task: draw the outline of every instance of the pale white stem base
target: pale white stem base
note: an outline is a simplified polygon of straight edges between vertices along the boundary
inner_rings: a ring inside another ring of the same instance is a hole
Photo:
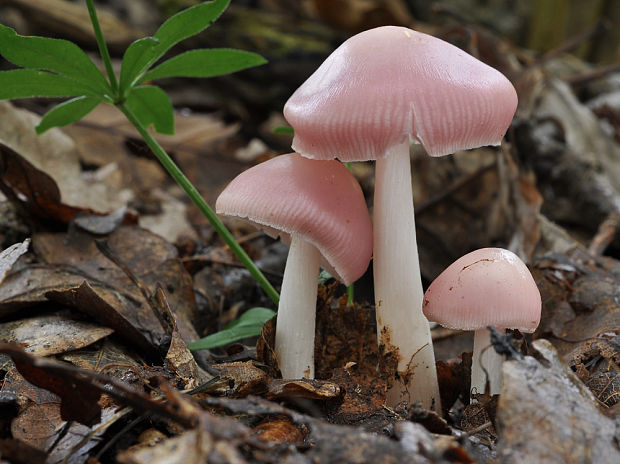
[[[314,351],[316,304],[320,258],[320,254],[315,246],[296,236],[292,236],[289,252],[284,273],[277,318],[275,341],[275,349],[283,379],[314,378]]]
[[[486,327],[475,331],[472,360],[471,377],[471,393],[484,394],[486,382],[488,378],[491,395],[500,394],[502,383],[502,365],[504,357],[496,353],[491,345],[490,338],[490,332]],[[504,329],[499,331],[503,333]]]
[[[384,346],[385,351],[398,351],[398,375],[392,380],[386,401],[389,407],[402,401],[421,402],[425,408],[437,411],[441,409],[435,361],[429,324],[422,311],[423,292],[416,239],[409,150],[409,143],[405,142],[394,149],[393,154],[376,162],[374,210],[374,262],[375,296],[379,344]]]

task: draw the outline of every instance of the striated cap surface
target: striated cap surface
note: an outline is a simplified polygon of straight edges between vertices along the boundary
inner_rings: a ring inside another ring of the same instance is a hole
[[[404,27],[384,26],[357,34],[346,41],[328,57],[318,69],[296,90],[284,107],[284,115],[295,131],[292,147],[305,156],[318,159],[338,158],[344,161],[358,161],[376,159],[389,155],[390,149],[408,139],[417,140],[431,156],[447,155],[458,150],[499,144],[513,117],[517,104],[516,90],[504,75],[458,48],[440,39]]]
[[[220,214],[242,218],[258,226],[274,237],[280,235],[284,241],[290,242],[290,235],[297,235],[316,246],[323,258],[323,266],[336,277],[347,285],[359,278],[367,269],[372,253],[372,226],[363,194],[358,182],[345,166],[337,161],[319,161],[306,159],[295,152],[277,157],[248,169],[239,175],[225,188],[216,201],[216,212]]]
[[[423,302],[423,310],[426,318],[448,328],[466,330],[476,330],[490,325],[502,329],[518,329],[523,332],[533,332],[539,324],[541,315],[541,296],[532,276],[527,267],[515,254],[507,250],[498,248],[484,248],[469,253],[458,259],[441,273],[432,283],[426,291]]]

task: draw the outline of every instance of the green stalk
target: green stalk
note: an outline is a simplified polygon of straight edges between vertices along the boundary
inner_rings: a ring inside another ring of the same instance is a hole
[[[207,219],[220,236],[263,289],[273,302],[277,305],[279,301],[279,295],[262,273],[237,242],[233,236],[183,173],[125,104],[117,101],[116,105],[139,132],[143,139],[161,163],[172,177],[182,188]],[[94,5],[93,0],[86,0],[87,6],[99,49],[106,68],[114,98],[118,100],[118,84],[109,53],[98,19]]]
[[[86,0],[88,10],[98,46],[102,58],[109,78],[111,89],[114,95],[114,98],[117,98],[118,88],[118,83],[113,68],[107,45],[104,39],[103,35],[97,15],[93,0]]]
[[[354,285],[353,283],[347,286],[347,296],[348,294],[347,302],[347,306],[351,306],[353,304],[354,300]]]
[[[207,219],[216,231],[275,304],[277,305],[279,301],[279,295],[263,274],[254,263],[237,242],[234,237],[211,208],[202,197],[193,185],[159,144],[143,126],[136,117],[125,104],[118,104],[117,106],[138,131],[151,150],[173,178],[182,188]]]

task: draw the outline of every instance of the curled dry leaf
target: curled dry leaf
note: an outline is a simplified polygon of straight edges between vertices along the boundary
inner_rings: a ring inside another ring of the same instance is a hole
[[[210,457],[214,457],[220,454],[215,448],[216,444],[213,438],[207,431],[200,429],[195,429],[183,433],[173,438],[167,439],[154,446],[125,450],[118,455],[117,459],[120,464],[202,464],[211,461]],[[237,450],[228,443],[220,443],[220,449],[225,450],[228,457],[235,456],[237,463],[246,463]]]
[[[0,253],[0,285],[3,281],[7,274],[15,263],[21,256],[27,252],[30,244],[30,239],[27,239],[22,242],[14,244],[1,252]]]
[[[84,321],[74,320],[65,312],[60,313],[38,316],[0,323],[0,342],[17,344],[23,346],[26,351],[34,355],[43,356],[62,353],[82,348],[98,341],[114,332],[113,329]]]
[[[49,221],[53,223],[69,223],[77,213],[87,210],[62,203],[60,192],[54,179],[44,172],[38,169],[6,144],[0,142],[0,189],[2,193],[20,208],[32,221]]]
[[[344,393],[339,385],[333,382],[310,379],[292,380],[274,379],[269,382],[266,397],[272,399],[299,398],[308,398],[318,400],[331,400],[339,398]]]
[[[230,388],[228,394],[234,397],[246,396],[250,394],[259,394],[264,392],[269,378],[265,371],[256,366],[253,361],[248,361],[244,362],[234,362],[215,365],[212,367],[220,372],[220,377],[229,381]]]
[[[276,416],[260,423],[253,429],[253,433],[262,440],[273,443],[285,443],[302,444],[304,439],[304,433],[287,418]]]
[[[82,168],[80,164],[74,142],[59,129],[53,129],[40,136],[36,135],[35,126],[40,122],[40,116],[27,110],[15,107],[10,102],[2,101],[0,105],[0,140],[13,149],[16,153],[39,173],[43,172],[55,184],[64,204],[84,210],[111,211],[123,206],[125,199],[121,193],[98,181],[87,181],[82,175]],[[36,184],[32,184],[36,191]]]
[[[67,366],[64,370],[58,362],[32,356],[11,344],[0,344],[0,352],[9,355],[12,359],[21,375],[32,384],[58,395],[62,400],[60,412],[62,420],[74,420],[86,425],[93,425],[101,421],[101,410],[98,404],[101,392],[85,385],[84,379],[77,383],[74,369]]]
[[[102,412],[101,421],[93,426],[94,431],[89,427],[76,422],[68,423],[61,416],[61,405],[59,397],[47,390],[34,386],[28,382],[13,368],[6,374],[2,388],[3,394],[14,392],[18,396],[20,405],[18,413],[11,423],[11,431],[13,438],[36,448],[47,454],[47,462],[53,463],[60,462],[70,453],[69,464],[76,464],[84,462],[92,449],[100,443],[101,437],[107,427],[99,427],[108,421],[115,411],[116,405],[108,405]],[[21,461],[16,462],[36,462],[31,460]]]

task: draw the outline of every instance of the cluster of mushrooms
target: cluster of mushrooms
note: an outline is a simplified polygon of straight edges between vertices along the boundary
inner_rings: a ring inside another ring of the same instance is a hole
[[[415,232],[409,147],[411,142],[421,144],[431,157],[486,145],[499,145],[518,106],[516,91],[504,75],[456,47],[434,37],[402,27],[384,26],[357,34],[338,47],[285,104],[284,115],[295,131],[292,146],[296,153],[282,155],[247,170],[234,179],[221,194],[216,203],[217,213],[242,218],[290,244],[278,311],[275,348],[283,378],[314,378],[313,358],[318,270],[320,265],[347,285],[364,274],[372,255],[378,339],[383,350],[394,350],[399,360],[387,393],[386,404],[419,401],[426,409],[441,410],[434,355],[428,319],[448,327],[476,331],[472,372],[472,389],[482,392],[488,379],[493,394],[499,392],[501,358],[490,349],[487,326],[534,331],[540,318],[540,294],[526,266],[509,250],[481,249],[460,258],[434,281],[424,296],[421,279]],[[376,160],[373,227],[359,183],[341,162]]]

